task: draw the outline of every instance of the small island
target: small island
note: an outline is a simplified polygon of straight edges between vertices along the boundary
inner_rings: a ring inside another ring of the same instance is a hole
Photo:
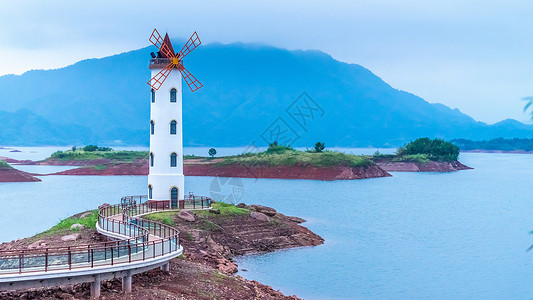
[[[455,145],[449,142],[439,139],[431,139],[426,137],[417,139],[409,143],[403,147],[398,148],[396,154],[391,155],[383,154],[376,152],[373,157],[374,162],[383,169],[389,172],[449,172],[472,169],[472,168],[464,165],[458,161],[460,149]]]

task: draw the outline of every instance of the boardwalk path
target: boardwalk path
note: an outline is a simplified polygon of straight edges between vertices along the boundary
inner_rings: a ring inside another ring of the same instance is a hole
[[[124,292],[131,292],[131,276],[159,267],[168,272],[170,260],[182,254],[183,250],[179,243],[179,230],[161,223],[139,218],[143,215],[163,210],[169,210],[168,205],[156,205],[149,203],[138,204],[134,201],[124,201],[117,205],[107,205],[99,207],[99,214],[96,230],[107,237],[112,241],[85,245],[39,249],[28,249],[0,251],[0,290],[12,290],[73,284],[87,282],[91,282],[91,297],[99,298],[101,281],[113,278],[122,278],[122,287]],[[209,208],[211,201],[207,197],[190,200],[180,200],[180,207],[200,209]]]

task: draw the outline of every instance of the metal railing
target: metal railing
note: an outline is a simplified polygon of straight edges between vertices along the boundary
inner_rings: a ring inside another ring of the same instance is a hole
[[[147,196],[130,196],[121,198],[121,204],[111,205],[103,205],[99,207],[97,225],[103,231],[121,236],[121,240],[65,247],[50,247],[39,249],[0,250],[0,275],[80,269],[129,263],[155,258],[180,250],[179,230],[162,223],[135,217],[157,211],[175,209],[171,206],[169,201],[147,201]],[[179,208],[203,209],[211,207],[212,199],[205,197],[192,196],[179,201]]]

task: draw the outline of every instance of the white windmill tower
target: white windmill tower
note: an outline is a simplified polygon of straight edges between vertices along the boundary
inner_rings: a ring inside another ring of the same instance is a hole
[[[148,186],[148,201],[168,201],[169,207],[176,208],[178,204],[178,199],[184,199],[183,148],[182,123],[182,76],[193,93],[203,85],[189,72],[185,69],[181,60],[201,43],[196,32],[191,37],[179,53],[175,54],[168,35],[163,39],[155,28],[149,40],[159,49],[156,56],[153,52],[150,62],[151,79],[148,83],[151,87],[151,100],[150,143]],[[171,72],[175,69],[180,72]]]

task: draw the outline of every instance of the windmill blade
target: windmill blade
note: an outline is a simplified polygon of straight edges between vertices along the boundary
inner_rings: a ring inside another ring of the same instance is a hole
[[[179,69],[184,79],[193,93],[195,91],[197,90],[203,86],[189,71],[182,66],[181,65]]]
[[[201,42],[198,36],[196,30],[191,36],[187,42],[184,46],[179,53],[179,58],[182,59],[187,55],[193,50],[201,44]]]
[[[158,50],[162,52],[166,57],[171,58],[175,57],[175,55],[164,42],[164,40],[156,29],[155,28],[150,37],[149,40],[152,44],[158,48]]]
[[[167,65],[167,66],[154,76],[151,79],[148,83],[153,89],[158,90],[166,79],[172,70],[173,66],[173,64],[171,63]]]

